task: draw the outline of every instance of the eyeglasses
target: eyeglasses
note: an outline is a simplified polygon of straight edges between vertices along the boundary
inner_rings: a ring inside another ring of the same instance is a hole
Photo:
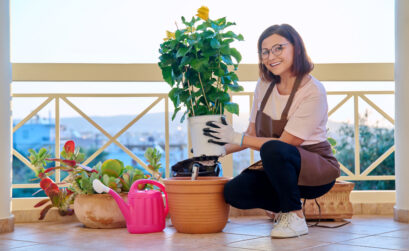
[[[282,44],[278,44],[274,45],[271,49],[262,49],[261,54],[261,58],[263,59],[267,59],[269,57],[270,53],[270,50],[273,55],[277,56],[281,55],[282,52],[284,48],[283,46],[288,44],[290,43],[286,43]]]

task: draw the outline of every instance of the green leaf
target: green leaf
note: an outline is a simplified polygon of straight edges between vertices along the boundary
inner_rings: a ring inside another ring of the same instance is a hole
[[[226,17],[222,17],[224,18],[220,18],[215,21],[218,25],[222,25],[226,24]]]
[[[216,68],[214,72],[215,76],[217,76],[221,77],[225,75],[225,71],[224,70],[220,68]]]
[[[230,51],[231,55],[236,59],[237,63],[239,63],[241,61],[242,57],[240,53],[239,53],[237,49],[233,48],[231,48]]]
[[[204,38],[209,38],[213,37],[215,33],[214,32],[210,30],[207,30],[205,31],[200,35]]]
[[[205,70],[208,63],[209,62],[205,59],[194,59],[193,61],[192,59],[191,65],[193,69],[200,72],[200,71],[204,71]]]
[[[169,85],[173,86],[174,83],[172,77],[172,68],[170,67],[166,67],[162,69],[162,74],[163,78]]]
[[[220,43],[217,38],[212,38],[210,43],[211,47],[215,49],[219,49],[221,47]]]
[[[235,85],[230,84],[229,83],[228,88],[234,92],[238,92],[243,91],[243,87],[239,85],[233,84]]]
[[[177,52],[176,57],[181,57],[185,56],[187,52],[190,52],[188,51],[192,48],[186,47],[182,47],[180,48],[179,48]]]
[[[208,106],[200,105],[198,106],[197,106],[195,110],[195,114],[196,116],[205,115],[211,114],[211,110],[210,112],[209,109],[206,107]]]
[[[176,40],[179,40],[179,42],[182,38],[183,40],[184,35],[184,34],[185,33],[180,30],[176,30],[175,35]]]
[[[193,57],[188,56],[184,56],[181,61],[180,64],[180,66],[184,66],[190,64],[190,63],[193,59]]]
[[[229,102],[225,104],[225,109],[226,107],[227,111],[233,114],[239,115],[239,108],[238,104],[231,102]]]
[[[336,146],[337,142],[336,144],[336,140],[330,137],[327,138],[328,142],[332,145],[330,146]]]
[[[162,69],[163,68],[170,65],[174,62],[174,59],[172,55],[170,54],[164,54],[159,57],[160,61],[159,65]]]
[[[223,103],[229,102],[230,100],[230,96],[229,94],[225,92],[216,91],[208,95],[208,97],[210,100],[215,101],[217,100]]]
[[[223,45],[228,46],[229,46],[230,43],[234,42],[234,39],[230,38],[226,39],[225,38],[222,42]]]
[[[78,153],[78,155],[76,157],[75,161],[79,163],[83,162],[85,158],[85,154],[83,153]]]
[[[181,89],[177,88],[172,88],[170,92],[169,93],[169,97],[172,101],[175,107],[178,107],[180,104],[180,94],[179,96]]]
[[[220,35],[224,38],[236,38],[237,36],[234,32],[230,31],[227,32],[223,34]]]
[[[244,38],[242,34],[240,34],[237,36],[237,40],[242,41],[244,40]]]
[[[224,55],[223,54],[222,59],[227,65],[233,65],[233,63],[231,57],[228,55]]]
[[[177,114],[181,109],[181,107],[177,107],[174,111],[174,112],[171,119],[172,119],[172,122],[174,120]]]
[[[184,123],[182,122],[184,121],[186,116],[188,113],[188,111],[186,111],[183,115],[180,120],[180,123]]]

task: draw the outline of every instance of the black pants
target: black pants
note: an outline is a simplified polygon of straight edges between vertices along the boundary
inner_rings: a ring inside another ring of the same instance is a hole
[[[287,212],[302,209],[301,198],[308,198],[306,199],[316,198],[326,193],[331,189],[335,182],[320,186],[297,186],[299,173],[301,168],[301,159],[300,154],[297,148],[289,144],[275,140],[266,142],[261,148],[260,153],[261,159],[263,163],[264,170],[246,170],[226,184],[224,190],[224,197],[226,202],[239,209],[245,209],[260,208],[275,212]]]

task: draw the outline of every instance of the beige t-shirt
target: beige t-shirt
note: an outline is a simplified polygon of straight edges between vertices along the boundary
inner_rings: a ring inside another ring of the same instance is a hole
[[[311,78],[304,86],[300,87],[296,93],[288,114],[288,121],[284,130],[291,134],[304,140],[306,140],[300,145],[308,145],[317,143],[327,140],[326,130],[326,126],[328,118],[328,108],[326,92],[324,87],[320,81],[311,76]],[[270,97],[267,102],[264,111],[265,114],[275,120],[279,120],[289,97],[289,95],[280,95],[276,86],[275,86]],[[260,108],[262,100],[270,84],[259,79],[254,94],[254,100],[250,116],[250,122],[255,124],[256,114]]]

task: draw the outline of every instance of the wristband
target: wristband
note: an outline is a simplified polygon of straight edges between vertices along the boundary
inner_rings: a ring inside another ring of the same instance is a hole
[[[246,133],[242,133],[241,142],[240,143],[240,147],[242,147],[245,134]]]

